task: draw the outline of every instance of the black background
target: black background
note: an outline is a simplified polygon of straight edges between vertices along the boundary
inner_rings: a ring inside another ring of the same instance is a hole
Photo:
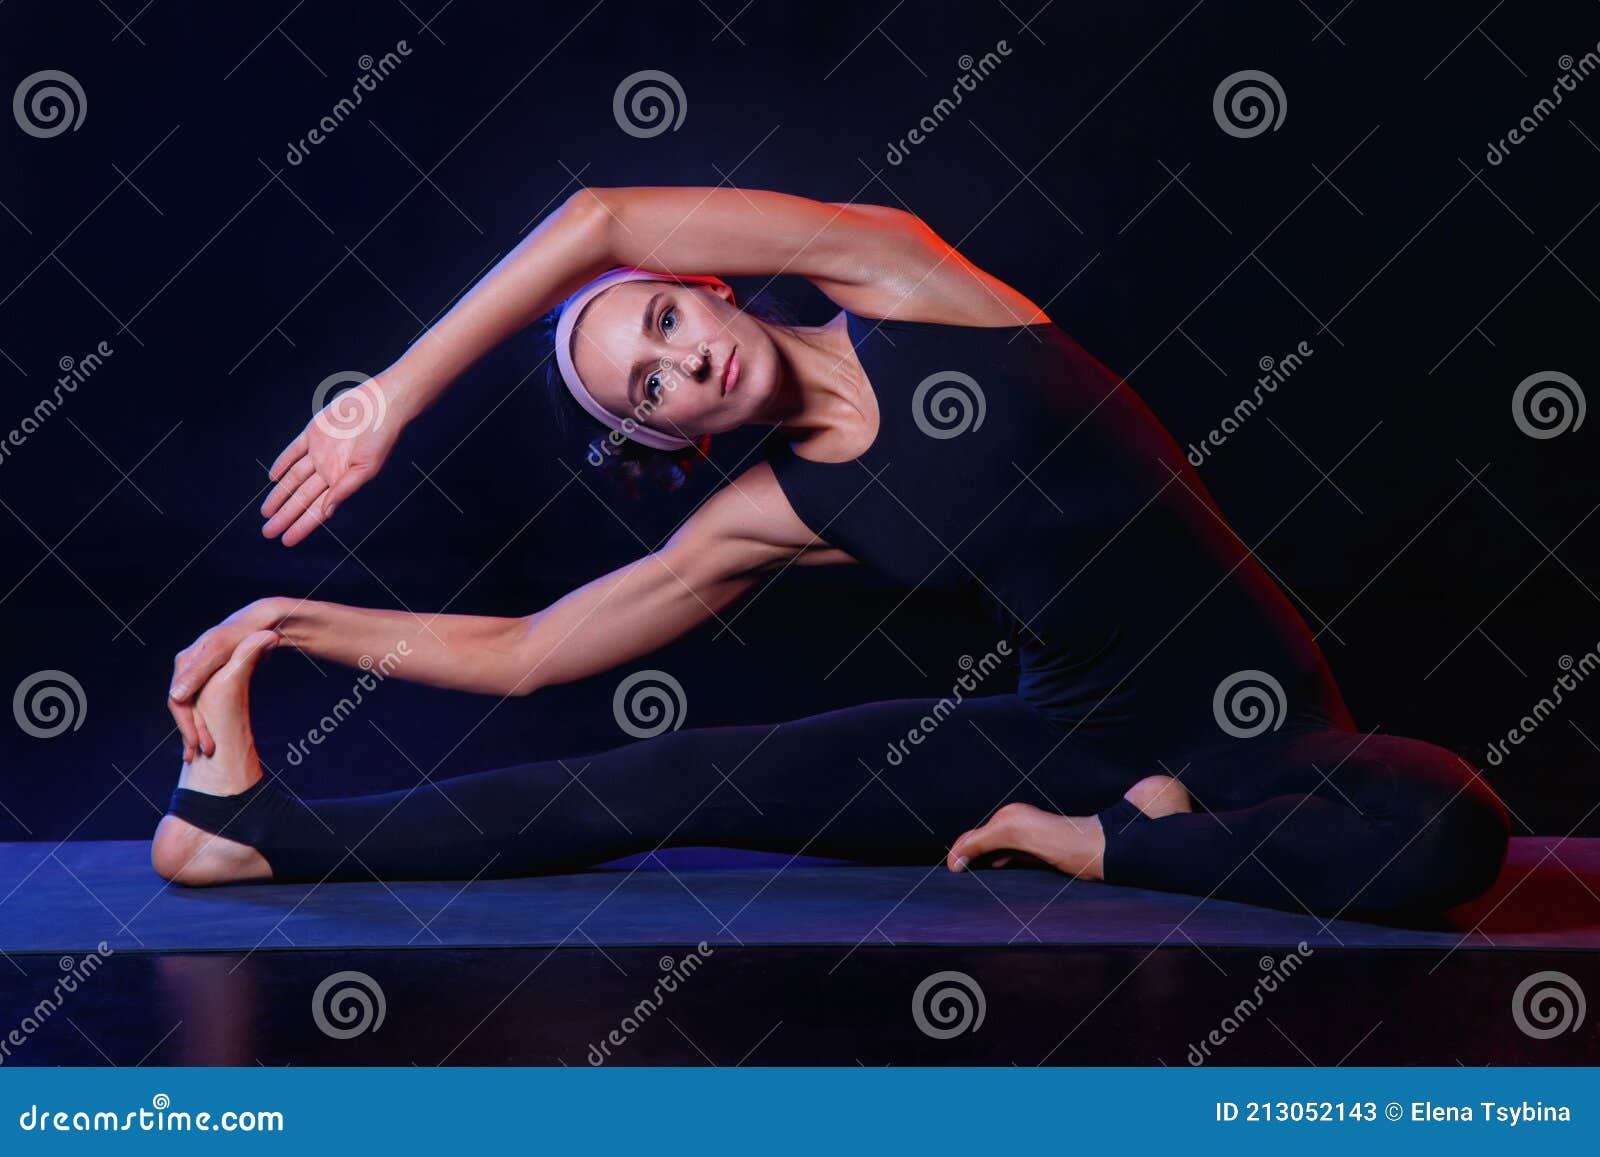
[[[290,551],[259,536],[265,467],[306,421],[315,384],[342,369],[376,373],[577,184],[744,185],[911,208],[979,265],[1017,286],[1141,393],[1183,444],[1203,438],[1252,387],[1259,362],[1308,341],[1316,353],[1200,470],[1234,525],[1292,593],[1326,650],[1361,727],[1429,738],[1478,759],[1551,689],[1561,661],[1600,647],[1595,418],[1552,440],[1527,437],[1512,420],[1511,393],[1528,374],[1557,369],[1600,389],[1592,338],[1600,312],[1600,79],[1587,79],[1498,166],[1484,156],[1600,37],[1594,4],[1050,3],[792,5],[724,0],[672,5],[423,3],[10,2],[0,9],[0,97],[43,68],[70,72],[86,91],[87,116],[78,130],[39,140],[0,116],[0,438],[52,392],[60,363],[108,342],[114,354],[0,465],[0,692],[45,668],[68,671],[85,689],[82,725],[50,740],[0,726],[0,840],[147,836],[174,781],[180,748],[163,703],[173,653],[238,605],[268,593],[453,612],[525,613],[655,546],[721,478],[704,470],[684,493],[633,503],[583,464],[581,444],[553,433],[531,334],[488,357],[406,436],[384,473],[311,540]],[[985,631],[976,611],[888,591],[852,569],[787,575],[733,617],[735,636],[708,628],[637,664],[670,670],[686,688],[689,726],[782,719],[873,698],[945,693]],[[285,747],[350,690],[353,673],[282,653],[262,673],[254,712],[261,755],[305,796],[348,794],[617,744],[612,674],[505,703],[389,682],[299,768],[284,765]],[[1600,833],[1599,680],[1594,680],[1489,775],[1526,831]],[[686,92],[682,127],[647,140],[620,131],[611,101],[622,78],[646,68],[670,72]],[[1270,72],[1287,94],[1283,124],[1248,140],[1221,131],[1211,106],[1219,82],[1243,68]],[[363,54],[381,56],[405,39],[411,55],[300,165],[285,155],[355,84]],[[887,151],[1000,39],[1012,52],[902,164]],[[828,316],[817,293],[787,278],[771,288],[809,323]],[[746,430],[714,447],[718,470],[733,474],[756,442]]]

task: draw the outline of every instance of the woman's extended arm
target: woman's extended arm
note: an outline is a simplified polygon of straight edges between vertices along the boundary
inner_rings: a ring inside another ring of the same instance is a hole
[[[754,586],[763,574],[786,565],[836,564],[850,561],[849,556],[818,541],[783,500],[770,466],[762,462],[707,500],[661,549],[589,582],[540,611],[523,617],[419,614],[282,598],[259,599],[209,630],[176,657],[168,706],[184,737],[185,760],[198,749],[210,755],[215,745],[192,706],[199,689],[228,659],[240,639],[263,627],[279,631],[284,643],[319,659],[380,670],[386,676],[447,688],[501,696],[526,695],[541,687],[578,680],[646,655],[714,617]]]

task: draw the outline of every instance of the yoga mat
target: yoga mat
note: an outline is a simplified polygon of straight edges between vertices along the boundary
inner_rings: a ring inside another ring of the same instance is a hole
[[[1436,930],[1402,929],[1343,918],[1324,926],[1317,917],[1181,895],[1081,882],[1041,869],[950,874],[941,867],[821,866],[768,855],[758,867],[704,868],[694,852],[676,849],[647,871],[616,866],[568,875],[502,880],[249,884],[197,889],[168,886],[151,870],[145,841],[0,842],[0,951],[84,953],[103,941],[117,951],[266,951],[342,947],[541,946],[740,944],[747,945],[1217,945],[1351,947],[1514,949],[1540,947],[1600,949],[1600,839],[1514,839],[1503,876],[1489,894],[1452,912]]]

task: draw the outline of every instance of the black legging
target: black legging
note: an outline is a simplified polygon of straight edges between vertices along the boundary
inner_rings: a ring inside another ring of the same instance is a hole
[[[881,864],[938,864],[959,834],[1014,799],[1067,815],[1102,814],[1106,881],[1325,914],[1438,910],[1476,896],[1496,878],[1508,837],[1504,808],[1475,771],[1455,755],[1422,741],[1336,729],[1292,716],[1277,732],[1197,746],[1172,766],[1133,766],[1090,736],[1049,720],[1015,694],[963,700],[906,699],[862,705],[777,724],[678,730],[585,757],[527,763],[380,794],[302,802],[267,778],[239,796],[217,797],[179,788],[172,797],[172,813],[261,850],[278,880],[500,877],[565,872],[664,846],[714,846],[838,857]],[[1150,821],[1120,800],[1127,788],[1146,775],[1176,774],[1203,810]]]

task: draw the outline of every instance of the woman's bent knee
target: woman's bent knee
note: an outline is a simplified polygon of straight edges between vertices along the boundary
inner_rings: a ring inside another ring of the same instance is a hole
[[[1396,835],[1410,844],[1397,858],[1395,867],[1412,878],[1397,881],[1399,892],[1408,894],[1409,906],[1441,910],[1472,900],[1492,887],[1501,872],[1509,843],[1510,827],[1506,809],[1480,772],[1452,753],[1437,749],[1440,757],[1417,776],[1410,825],[1396,824]],[[1397,767],[1404,783],[1406,771]]]
[[[1500,875],[1509,843],[1510,827],[1504,806],[1482,777],[1475,775],[1471,783],[1447,804],[1440,818],[1441,834],[1438,841],[1442,857],[1451,870],[1445,873],[1449,886],[1441,897],[1443,906],[1451,906],[1471,900],[1489,889]]]

